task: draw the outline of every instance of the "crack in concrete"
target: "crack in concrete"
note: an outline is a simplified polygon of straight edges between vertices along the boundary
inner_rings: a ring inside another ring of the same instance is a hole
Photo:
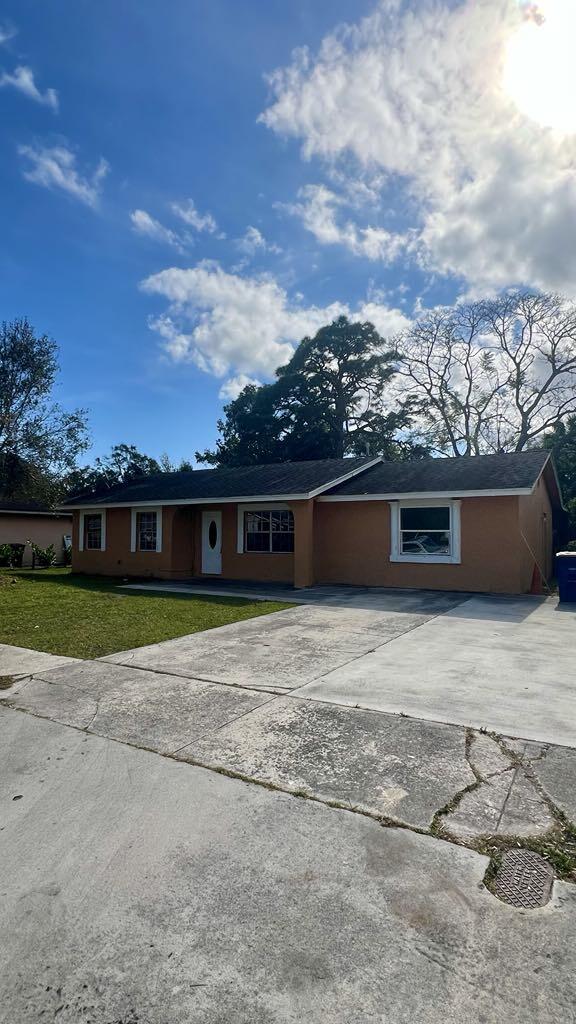
[[[86,727],[57,722],[56,724],[122,745],[139,749],[230,778],[293,797],[304,799],[334,809],[356,814],[370,819],[382,827],[400,829],[474,850],[488,857],[490,861],[486,874],[488,878],[493,865],[493,859],[482,847],[483,836],[469,842],[446,829],[442,820],[455,810],[466,794],[476,791],[489,784],[470,759],[470,751],[473,738],[480,733],[470,728],[466,730],[464,757],[475,777],[475,781],[457,792],[448,803],[436,811],[428,828],[418,826],[370,810],[346,801],[319,796],[313,793],[278,783],[256,778],[239,771],[188,756],[184,758],[179,753],[191,744],[185,744],[174,751],[160,751],[153,747],[101,734],[92,728],[100,710],[100,703],[97,699],[94,715]],[[563,825],[566,821],[565,816],[553,803],[538,783],[525,772],[529,781],[544,798],[557,822]],[[519,763],[509,769],[503,769],[498,775],[514,769],[514,776],[499,817],[498,828],[515,781],[518,771],[525,767]],[[36,717],[47,718],[25,708],[17,708],[5,703],[10,709]],[[506,749],[502,737],[494,735],[505,753],[513,758],[515,753]],[[257,709],[251,708],[237,718],[250,714]],[[515,845],[524,846],[524,841],[521,837]],[[277,699],[279,694],[272,694],[271,700]]]
[[[520,766],[517,766],[514,770],[511,782],[502,805],[495,829],[496,833],[498,832],[508,804],[516,779],[520,770]]]

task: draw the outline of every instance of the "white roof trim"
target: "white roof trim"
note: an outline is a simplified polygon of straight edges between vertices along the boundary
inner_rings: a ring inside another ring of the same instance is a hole
[[[378,456],[368,462],[325,484],[309,492],[307,496],[311,498],[315,497],[336,486],[372,468],[383,461],[383,456]]]
[[[528,488],[510,488],[475,490],[454,490],[410,492],[394,492],[377,494],[339,495],[327,495],[317,498],[323,502],[380,501],[401,500],[449,499],[468,497],[488,497],[522,495],[529,495],[533,493],[533,487]]]
[[[156,499],[154,507],[160,507],[194,505],[205,505],[209,507],[220,504],[243,503],[252,504],[262,502],[281,502],[301,500],[306,500],[314,496],[308,493],[301,493],[297,494],[273,494],[250,496],[219,497],[215,496],[189,499],[184,498],[167,500],[160,500]],[[140,501],[97,503],[68,505],[64,507],[68,510],[76,510],[88,507],[96,509],[105,508],[115,508],[148,507],[152,502],[148,499]]]
[[[14,509],[0,509],[0,514],[13,515],[25,515],[60,518],[69,514],[66,510],[58,511],[43,511],[35,510],[37,511]]]

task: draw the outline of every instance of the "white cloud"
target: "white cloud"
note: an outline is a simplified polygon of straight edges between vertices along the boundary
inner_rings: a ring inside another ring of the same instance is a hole
[[[274,243],[269,243],[259,230],[255,227],[250,225],[243,236],[236,240],[236,246],[243,254],[252,259],[258,252],[262,253],[269,252],[275,254],[280,254],[283,250]]]
[[[518,283],[576,291],[576,248],[573,243],[573,226],[576,213],[576,134],[561,134],[524,115],[504,88],[504,73],[510,41],[521,29],[530,7],[515,0],[422,0],[417,4],[381,2],[373,15],[353,26],[339,28],[325,38],[317,55],[301,49],[288,67],[275,72],[270,79],[274,100],[260,119],[275,132],[301,139],[304,158],[322,157],[331,169],[344,167],[350,177],[385,175],[406,212],[413,211],[413,225],[421,245],[420,258],[430,269],[464,276],[476,289],[490,289]],[[325,244],[342,242],[363,255],[386,247],[386,239],[360,234],[335,220],[333,198],[316,196],[315,204],[301,196],[300,216]],[[546,70],[536,64],[531,70],[547,89]],[[557,7],[569,7],[572,0],[557,0]],[[545,15],[552,0],[541,0]]]
[[[0,78],[0,87],[10,87],[15,89],[30,99],[39,104],[47,106],[55,112],[58,112],[58,95],[55,89],[49,87],[43,94],[37,87],[32,69],[26,66],[17,66],[13,74],[4,72]]]
[[[3,45],[9,41],[16,36],[17,32],[16,28],[7,23],[0,23],[0,45]]]
[[[224,401],[228,402],[233,400],[238,397],[241,392],[246,386],[251,385],[259,386],[262,383],[256,378],[250,377],[244,374],[239,374],[227,380],[222,386],[219,391],[219,398]]]
[[[362,319],[371,318],[378,328],[389,336],[407,324],[403,313],[371,301],[352,312],[346,304],[336,302],[323,307],[307,306],[290,298],[285,290],[270,276],[244,277],[226,272],[216,263],[202,262],[190,269],[169,268],[142,281],[141,287],[144,292],[165,298],[168,303],[167,312],[150,320],[150,326],[162,337],[164,349],[175,362],[192,362],[205,372],[218,377],[232,376],[234,381],[272,377],[276,368],[287,361],[299,341],[342,314]],[[236,384],[228,381],[224,386],[231,395]]]
[[[154,218],[145,210],[137,209],[130,213],[130,218],[134,232],[158,242],[167,244],[181,251],[184,249],[181,238],[177,233],[161,224],[158,220]]]
[[[379,260],[390,263],[412,246],[410,236],[392,233],[380,227],[358,227],[352,220],[338,221],[338,209],[349,204],[347,201],[322,184],[305,186],[298,191],[299,202],[292,204],[277,204],[277,206],[300,218],[305,228],[312,233],[319,243],[325,245],[339,244],[344,246],[356,256],[362,256],[370,260]]]
[[[53,147],[39,146],[19,146],[18,153],[30,163],[30,169],[22,171],[24,178],[28,181],[50,189],[59,189],[78,200],[93,208],[97,207],[101,192],[102,182],[109,170],[108,162],[102,158],[91,175],[84,176],[77,170],[75,154],[65,144]]]
[[[206,232],[210,234],[215,234],[218,230],[218,226],[214,218],[210,213],[200,214],[193,200],[189,199],[182,203],[176,202],[171,203],[171,208],[174,214],[190,227],[199,232]],[[218,237],[225,237],[223,234]]]

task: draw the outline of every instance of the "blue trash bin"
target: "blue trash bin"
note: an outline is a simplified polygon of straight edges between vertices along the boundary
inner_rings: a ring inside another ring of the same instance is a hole
[[[560,602],[572,602],[576,603],[576,552],[569,552],[566,551],[557,553],[556,558],[556,565]]]

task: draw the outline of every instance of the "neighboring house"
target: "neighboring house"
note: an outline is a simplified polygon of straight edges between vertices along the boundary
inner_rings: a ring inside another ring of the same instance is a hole
[[[72,513],[53,512],[47,507],[35,502],[0,500],[0,545],[6,544],[24,547],[22,563],[24,567],[33,565],[33,551],[31,543],[43,548],[54,545],[57,564],[64,562],[64,546],[70,546],[72,530]]]
[[[68,498],[64,507],[74,511],[72,568],[76,572],[175,579],[219,576],[233,580],[278,581],[304,587],[317,583],[515,593],[528,592],[552,574],[553,516],[563,508],[557,478],[549,452],[529,451],[521,453],[387,464],[380,458],[313,461],[163,474],[144,477],[108,490]]]

